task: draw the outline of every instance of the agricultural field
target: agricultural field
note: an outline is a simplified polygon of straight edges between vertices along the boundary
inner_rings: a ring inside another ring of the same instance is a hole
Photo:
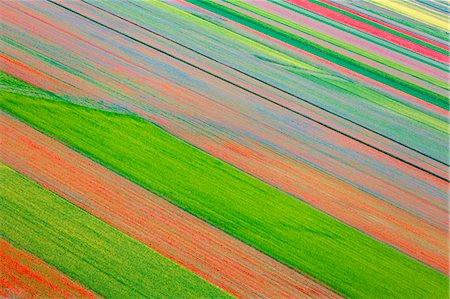
[[[448,4],[440,1],[372,1],[296,0],[278,1],[198,0],[176,1],[48,1],[0,2],[2,29],[0,75],[1,188],[0,223],[1,296],[23,298],[394,298],[449,298],[449,85]]]
[[[138,297],[143,296],[158,297],[170,293],[178,297],[226,297],[226,293],[208,283],[179,265],[155,252],[139,242],[52,193],[7,167],[1,165],[3,184],[1,196],[3,200],[1,218],[8,224],[2,226],[2,232],[7,240],[32,252],[90,288],[98,291],[100,295],[107,297]],[[22,195],[18,192],[20,187]]]

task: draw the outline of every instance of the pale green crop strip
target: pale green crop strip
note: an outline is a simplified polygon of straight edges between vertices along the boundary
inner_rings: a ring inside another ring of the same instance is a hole
[[[224,36],[238,41],[248,46],[256,49],[270,56],[283,62],[299,68],[311,71],[321,73],[325,72],[307,63],[300,61],[289,56],[283,53],[271,48],[254,41],[222,27],[216,24],[209,22],[175,7],[169,5],[163,2],[158,1],[146,0],[148,2],[152,5],[166,10],[170,12],[183,17],[194,23],[207,27]]]
[[[425,81],[440,87],[448,89],[449,88],[448,84],[419,72],[415,71],[390,60],[384,58],[364,50],[350,44],[346,43],[302,25],[293,22],[258,8],[242,1],[230,0],[224,0],[227,2],[255,13],[261,16],[289,27],[317,38],[324,41],[340,47],[347,50],[370,59],[377,62]]]

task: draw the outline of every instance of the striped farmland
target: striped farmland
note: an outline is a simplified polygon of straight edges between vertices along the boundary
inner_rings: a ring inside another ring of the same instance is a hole
[[[444,1],[394,1],[278,0],[256,1],[220,0],[62,1],[0,1],[2,30],[0,62],[1,175],[2,179],[0,240],[2,265],[0,295],[20,297],[119,298],[310,298],[447,298],[449,294],[449,84],[448,3]]]

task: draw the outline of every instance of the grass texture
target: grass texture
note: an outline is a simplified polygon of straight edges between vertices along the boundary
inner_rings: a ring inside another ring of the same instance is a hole
[[[1,202],[0,215],[2,222],[0,229],[1,236],[10,242],[36,255],[99,294],[108,298],[156,298],[167,297],[167,293],[179,298],[229,298],[228,294],[163,256],[81,209],[75,206],[4,165],[0,164],[2,187],[0,193]]]
[[[5,92],[1,96],[2,109],[40,130],[172,202],[178,206],[297,270],[308,273],[346,296],[365,298],[445,298],[448,294],[448,278],[389,247],[347,226],[266,184],[224,163],[175,138],[158,127],[135,116],[106,112],[57,101]],[[112,252],[103,246],[112,246],[119,256],[125,252],[139,252],[143,248],[122,236],[124,240],[113,245],[108,242],[96,247],[99,251]],[[79,272],[71,277],[85,276],[106,288],[111,282],[100,273],[94,275],[78,266]],[[114,271],[126,270],[141,273],[149,266],[137,265],[118,267]],[[42,215],[26,216],[30,224],[47,213],[40,208]],[[38,248],[42,254],[56,252],[41,244]],[[141,279],[133,277],[138,286],[148,287]],[[73,222],[90,224],[91,219],[79,222],[76,216]],[[139,253],[129,258],[139,260]],[[59,224],[65,230],[73,229]],[[214,292],[205,285],[205,291]],[[110,231],[111,237],[119,232]],[[103,269],[111,269],[108,263]],[[94,253],[91,258],[99,260]],[[47,215],[59,219],[57,215]],[[31,234],[23,242],[32,238]],[[85,252],[81,246],[79,252]]]
[[[290,45],[309,52],[323,58],[360,73],[370,78],[391,86],[442,108],[448,109],[449,101],[447,97],[441,95],[392,75],[343,55],[333,51],[325,47],[293,34],[274,26],[248,16],[219,4],[203,0],[187,0],[191,3],[215,13],[272,37],[284,42]]]

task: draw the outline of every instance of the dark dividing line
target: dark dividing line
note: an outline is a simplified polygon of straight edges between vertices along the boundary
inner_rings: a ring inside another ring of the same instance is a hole
[[[129,35],[93,19],[52,0],[47,0],[47,1],[64,9],[105,28],[136,42],[169,57],[196,69],[247,92],[285,109],[295,114],[305,118],[311,121],[335,132],[362,144],[395,159],[442,180],[450,183],[450,180],[406,160],[368,143],[330,126],[322,122],[304,114],[279,103],[233,82],[227,79],[221,77],[213,73],[191,63],[175,56]]]
[[[192,48],[154,31],[125,18],[84,0],[79,0],[82,2],[104,12],[140,28],[146,31],[191,51],[201,56],[217,63],[241,74],[251,78],[270,87],[306,103],[325,112],[349,122],[379,136],[404,147],[423,156],[446,166],[450,166],[450,165],[418,150],[370,128],[337,113],[320,106],[308,100],[283,89],[236,68],[198,51]],[[134,3],[129,3],[140,8],[143,8]],[[286,108],[280,104],[279,104],[279,107]]]

